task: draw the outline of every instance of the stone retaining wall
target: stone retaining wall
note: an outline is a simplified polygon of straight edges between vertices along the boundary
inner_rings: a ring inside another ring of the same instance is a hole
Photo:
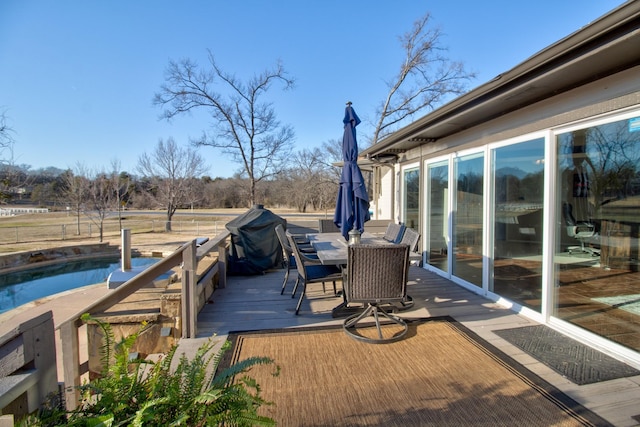
[[[120,257],[120,252],[119,247],[110,245],[107,243],[99,243],[97,244],[91,244],[44,249],[40,249],[32,251],[7,254],[0,255],[0,271],[5,273],[24,270],[36,267],[50,265],[63,260],[78,260],[109,256],[113,256]]]

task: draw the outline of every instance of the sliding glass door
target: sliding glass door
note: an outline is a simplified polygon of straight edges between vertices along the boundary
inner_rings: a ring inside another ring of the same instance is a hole
[[[419,189],[420,179],[419,168],[415,168],[405,169],[403,182],[404,186],[403,190],[403,202],[404,206],[402,211],[404,224],[408,227],[418,231],[419,225],[419,207],[420,193]]]
[[[428,232],[427,251],[427,264],[445,272],[448,272],[448,249],[449,239],[448,222],[449,216],[448,199],[449,191],[448,193],[449,171],[448,160],[427,165],[427,186],[428,190],[427,203],[428,202],[426,224]]]
[[[489,284],[489,290],[540,313],[542,302],[542,267],[544,172],[544,138],[532,140],[506,146],[492,150],[493,208],[493,239],[492,278]]]
[[[640,352],[640,115],[636,114],[606,123],[597,123],[560,132],[556,135],[557,161],[556,190],[558,197],[555,208],[557,220],[556,241],[554,256],[554,301],[552,309],[553,316]]]
[[[452,222],[453,230],[453,267],[452,274],[474,285],[482,287],[483,247],[483,222],[484,204],[483,197],[484,155],[481,153],[460,157],[454,159],[455,193]]]

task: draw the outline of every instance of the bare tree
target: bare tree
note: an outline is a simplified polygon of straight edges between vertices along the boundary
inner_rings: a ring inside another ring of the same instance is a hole
[[[98,226],[99,232],[99,241],[102,242],[104,237],[104,222],[114,207],[115,196],[113,190],[113,184],[108,173],[104,172],[98,172],[89,180],[87,209],[85,210],[85,214],[94,224]]]
[[[0,166],[5,166],[10,165],[10,161],[4,158],[4,154],[6,150],[10,150],[10,158],[13,158],[13,130],[7,123],[5,110],[0,113]],[[0,181],[0,202],[4,203],[11,199],[10,190],[13,183],[7,172],[6,167],[2,178]]]
[[[244,185],[242,178],[237,177],[222,179],[223,178],[218,178],[209,183],[207,183],[204,190],[205,202],[210,208],[236,208],[244,206],[240,192],[240,188]]]
[[[5,161],[2,156],[5,149],[11,148],[14,142],[13,135],[13,130],[7,123],[6,111],[2,111],[0,114],[0,164],[4,163]]]
[[[333,206],[336,197],[339,184],[340,168],[333,165],[331,161],[332,154],[328,150],[334,146],[330,143],[325,143],[322,148],[304,149],[291,156],[291,166],[288,172],[286,181],[290,182],[290,187],[287,191],[287,203],[294,203],[299,212],[305,212],[310,205],[315,209],[325,209],[329,206]],[[342,154],[337,153],[340,159]]]
[[[162,117],[169,120],[180,114],[196,109],[206,109],[211,114],[213,131],[209,133],[204,132],[196,144],[218,148],[235,162],[241,164],[244,172],[248,176],[250,200],[250,204],[256,204],[256,184],[262,180],[273,177],[283,169],[285,156],[289,153],[295,134],[290,126],[281,124],[276,118],[275,111],[271,103],[261,100],[274,83],[282,83],[285,89],[293,88],[294,80],[288,77],[280,61],[273,69],[268,69],[244,82],[219,67],[210,51],[209,60],[210,69],[202,69],[194,62],[188,59],[178,62],[170,61],[166,74],[166,82],[154,98],[154,104],[164,108]]]
[[[89,200],[89,194],[90,182],[88,178],[88,173],[86,167],[82,164],[78,163],[75,168],[75,171],[67,170],[62,176],[62,185],[60,197],[73,213],[76,217],[76,235],[81,235],[80,224],[80,220],[81,214],[84,210],[86,205]]]
[[[190,180],[188,187],[187,201],[190,208],[193,212],[194,207],[197,207],[204,199],[204,190],[205,184],[204,180],[193,177]]]
[[[440,44],[442,34],[439,28],[429,28],[431,16],[427,13],[413,24],[412,29],[403,35],[400,39],[405,56],[398,73],[392,81],[386,82],[389,90],[386,98],[381,104],[377,110],[378,121],[370,144],[376,144],[378,140],[391,133],[401,122],[426,108],[434,109],[452,95],[460,95],[466,91],[466,82],[476,77],[475,73],[466,72],[461,62],[452,62],[442,54],[446,51]]]
[[[112,159],[111,162],[110,181],[113,186],[113,190],[118,214],[119,228],[122,229],[122,211],[126,201],[125,199],[131,190],[131,177],[125,172],[121,172],[121,162],[117,159]]]
[[[158,203],[165,207],[167,216],[165,230],[171,232],[171,220],[177,209],[190,203],[192,199],[191,189],[195,182],[194,178],[203,174],[206,170],[204,159],[192,148],[182,148],[177,145],[173,138],[168,138],[166,142],[161,139],[152,154],[143,153],[139,158],[138,170],[143,176],[152,180],[156,189],[156,199]]]
[[[343,161],[342,145],[342,141],[337,139],[333,139],[322,143],[320,160],[323,164],[324,168],[334,179],[336,184],[339,184],[342,168],[335,165]]]

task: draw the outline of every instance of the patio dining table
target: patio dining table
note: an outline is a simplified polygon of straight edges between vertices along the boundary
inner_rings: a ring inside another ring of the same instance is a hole
[[[311,233],[306,236],[316,251],[318,257],[323,265],[339,265],[341,268],[346,267],[348,259],[348,243],[340,233]],[[347,316],[363,310],[363,308],[360,304],[354,307],[348,305],[345,298],[339,305],[332,310],[332,317],[338,318]],[[381,237],[374,236],[370,233],[364,232],[361,237],[361,244],[374,244],[387,245],[392,244]]]
[[[327,265],[346,265],[348,257],[348,243],[341,234],[337,233],[312,233],[306,235],[315,250],[322,264]],[[381,238],[365,231],[361,237],[361,244],[389,244],[391,243]]]

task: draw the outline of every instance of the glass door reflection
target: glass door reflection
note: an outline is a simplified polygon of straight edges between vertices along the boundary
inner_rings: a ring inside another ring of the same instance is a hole
[[[427,170],[429,196],[428,194],[427,220],[426,218],[428,232],[427,253],[427,263],[432,266],[446,272],[448,271],[448,258],[447,260],[449,239],[448,226],[448,180],[449,170],[448,161],[441,162],[428,165]]]
[[[454,160],[455,190],[453,224],[453,275],[457,276],[470,283],[482,287],[483,219],[484,208],[483,195],[484,155],[480,153],[467,156],[459,157]]]

